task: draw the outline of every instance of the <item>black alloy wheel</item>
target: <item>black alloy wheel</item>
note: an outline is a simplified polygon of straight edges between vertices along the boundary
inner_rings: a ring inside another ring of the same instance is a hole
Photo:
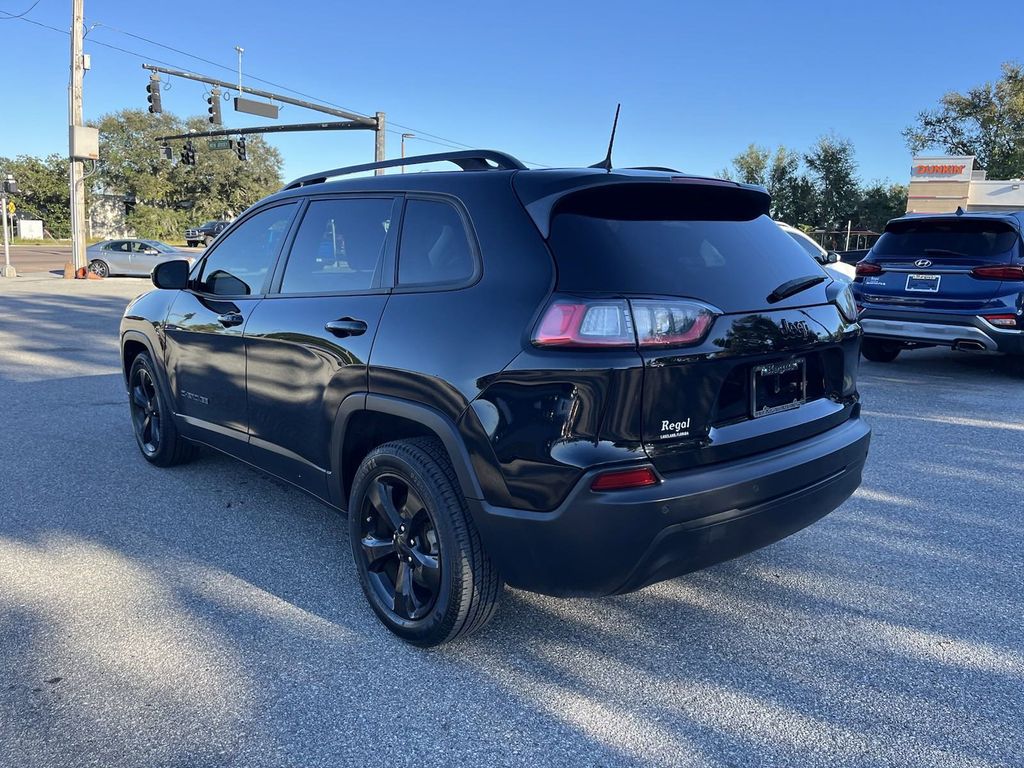
[[[350,543],[360,585],[372,610],[385,627],[409,643],[424,647],[435,646],[478,631],[494,617],[503,587],[501,577],[484,548],[445,447],[435,438],[416,437],[381,444],[363,459],[353,479],[348,507]]]
[[[380,606],[402,620],[415,621],[427,615],[437,602],[441,581],[441,556],[437,530],[425,503],[416,492],[398,474],[382,473],[371,481],[361,509],[360,544],[368,581],[374,597]]]
[[[133,426],[140,446],[147,457],[154,457],[160,450],[162,435],[162,419],[158,394],[155,383],[149,370],[143,366],[137,366],[134,371],[130,387],[130,400]]]

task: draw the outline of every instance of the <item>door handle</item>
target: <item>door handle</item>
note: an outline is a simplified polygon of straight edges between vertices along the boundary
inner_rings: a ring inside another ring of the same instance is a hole
[[[222,314],[217,317],[218,322],[225,327],[229,327],[241,325],[244,321],[244,317],[238,312],[233,311]]]
[[[338,337],[342,337],[359,336],[366,332],[368,326],[366,322],[347,317],[336,320],[327,322],[324,327],[326,331]]]

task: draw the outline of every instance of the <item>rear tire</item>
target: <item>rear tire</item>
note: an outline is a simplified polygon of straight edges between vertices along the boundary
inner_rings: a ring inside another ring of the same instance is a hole
[[[383,444],[366,456],[354,477],[349,506],[350,539],[361,587],[377,618],[392,632],[413,645],[430,647],[476,632],[493,618],[504,583],[485,552],[445,450],[435,438],[417,438]]]
[[[133,430],[140,449],[145,459],[156,466],[167,467],[188,462],[195,456],[198,447],[181,437],[174,422],[171,410],[159,385],[155,367],[148,353],[140,352],[134,360],[129,373],[129,404]]]
[[[861,351],[862,356],[866,359],[873,362],[886,363],[894,361],[901,351],[901,345],[897,342],[887,341],[870,338],[866,338],[862,340]]]

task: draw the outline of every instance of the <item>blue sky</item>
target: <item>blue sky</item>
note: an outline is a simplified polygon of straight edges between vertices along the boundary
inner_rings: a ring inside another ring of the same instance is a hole
[[[245,47],[244,71],[362,113],[385,111],[393,129],[421,134],[406,145],[409,154],[443,151],[422,132],[467,144],[507,150],[525,160],[548,165],[590,164],[603,156],[615,102],[623,103],[615,154],[616,165],[666,165],[697,173],[715,173],[750,142],[806,149],[823,133],[834,132],[853,141],[863,178],[907,181],[910,158],[900,133],[921,109],[933,106],[943,92],[998,78],[1000,62],[1020,56],[1023,27],[1018,3],[989,2],[965,14],[963,2],[826,4],[821,2],[568,2],[523,0],[513,3],[463,2],[221,2],[177,0],[174,4],[86,0],[87,42],[93,69],[86,75],[85,112],[87,120],[124,107],[144,107],[147,76],[138,57],[99,46],[100,42],[143,54],[146,59],[234,80],[232,73],[113,30],[138,34],[234,68],[236,44]],[[18,20],[0,19],[0,43],[6,88],[0,107],[0,155],[65,152],[68,36]],[[285,157],[285,177],[373,158],[371,132],[272,136]],[[181,114],[206,112],[202,85],[178,80],[163,95],[165,108]],[[65,30],[69,26],[69,0],[40,0],[27,18]],[[287,106],[279,122],[304,122],[319,119],[314,113]],[[237,114],[225,106],[226,126],[260,125],[264,119]],[[33,0],[0,0],[0,10],[17,15],[32,5]],[[389,133],[388,155],[399,154],[399,133]]]

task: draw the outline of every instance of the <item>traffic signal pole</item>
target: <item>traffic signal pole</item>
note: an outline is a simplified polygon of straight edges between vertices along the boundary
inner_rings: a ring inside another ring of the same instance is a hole
[[[83,84],[84,72],[83,47],[84,0],[72,0],[72,23],[70,33],[69,135],[69,182],[72,248],[72,262],[65,267],[65,278],[72,278],[76,271],[86,267],[84,163],[74,157],[73,136],[75,127],[83,125]]]

